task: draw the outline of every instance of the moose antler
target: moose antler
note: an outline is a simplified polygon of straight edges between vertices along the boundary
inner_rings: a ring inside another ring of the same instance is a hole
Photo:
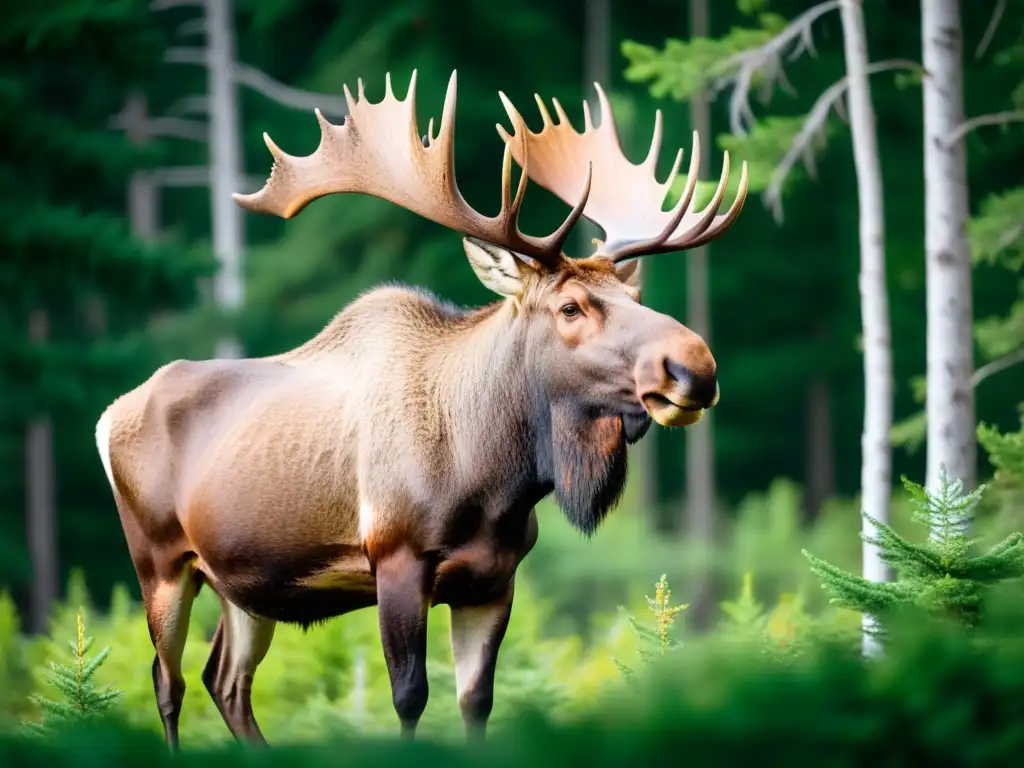
[[[687,180],[682,197],[671,211],[662,211],[665,198],[677,175],[684,151],[679,150],[666,182],[656,182],[655,171],[662,135],[662,114],[657,110],[652,143],[646,159],[640,164],[633,164],[622,152],[608,99],[600,85],[595,82],[601,111],[601,123],[596,129],[593,125],[589,105],[584,101],[584,132],[577,133],[557,99],[552,100],[559,121],[554,123],[541,97],[534,95],[544,123],[539,133],[530,132],[521,116],[503,92],[499,95],[513,124],[514,134],[510,135],[501,124],[496,128],[514,157],[531,179],[571,205],[570,192],[577,187],[586,169],[588,180],[592,169],[593,185],[582,214],[602,228],[607,236],[596,252],[618,262],[641,255],[695,248],[721,235],[734,223],[742,208],[747,194],[747,163],[742,163],[738,194],[726,214],[716,215],[724,197],[730,166],[729,153],[724,153],[722,173],[715,195],[702,212],[689,211],[697,183],[699,164],[699,137],[695,131]]]
[[[446,227],[513,250],[551,266],[560,258],[562,245],[584,209],[590,190],[591,169],[574,175],[579,182],[580,197],[560,228],[543,238],[522,234],[517,225],[528,177],[528,147],[517,141],[506,143],[503,161],[501,211],[494,217],[485,217],[470,206],[459,191],[454,172],[454,122],[456,99],[456,71],[450,77],[437,137],[433,136],[433,119],[425,136],[419,135],[415,113],[416,74],[413,70],[406,98],[398,101],[392,91],[390,73],[386,75],[386,92],[383,100],[373,105],[366,99],[361,78],[358,82],[358,98],[354,99],[346,84],[344,91],[349,113],[341,126],[331,124],[315,109],[321,129],[320,145],[312,155],[301,157],[285,154],[264,132],[264,139],[275,160],[269,179],[261,190],[251,195],[234,194],[233,200],[248,210],[291,218],[312,201],[328,194],[349,192],[372,195],[398,205]],[[514,199],[510,199],[512,152],[523,170]]]

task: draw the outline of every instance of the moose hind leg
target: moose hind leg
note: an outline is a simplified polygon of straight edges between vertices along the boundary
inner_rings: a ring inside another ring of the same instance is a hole
[[[251,704],[251,690],[255,671],[269,650],[276,626],[276,621],[251,615],[221,597],[222,613],[213,640],[210,654],[202,678],[225,723],[236,740],[265,745],[265,740],[254,717]]]
[[[492,710],[495,673],[499,648],[505,635],[511,614],[513,587],[510,583],[506,595],[489,605],[452,607],[450,636],[454,662],[458,701],[469,741],[481,741],[485,738],[487,723]]]
[[[409,739],[414,738],[417,725],[428,701],[428,684],[426,670],[426,637],[428,601],[423,589],[424,571],[422,562],[403,551],[378,562],[376,570],[379,621],[383,649],[391,683],[394,708],[400,720],[402,737]]]
[[[187,635],[192,605],[200,585],[194,572],[187,567],[172,577],[158,578],[143,583],[143,596],[148,627],[156,653],[152,667],[152,677],[159,713],[164,727],[167,744],[173,749],[178,748],[178,723],[185,690],[185,682],[182,672],[181,663]]]

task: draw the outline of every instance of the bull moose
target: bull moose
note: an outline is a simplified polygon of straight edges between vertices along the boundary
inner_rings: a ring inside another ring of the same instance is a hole
[[[286,154],[264,133],[274,166],[262,190],[233,198],[246,210],[291,218],[317,197],[344,192],[376,196],[462,234],[465,254],[478,279],[500,298],[481,308],[459,309],[419,289],[389,285],[370,290],[341,310],[315,338],[273,357],[171,362],[106,408],[96,426],[96,439],[138,579],[155,653],[151,676],[167,742],[175,749],[185,684],[180,666],[193,600],[204,583],[214,590],[223,608],[202,679],[231,733],[240,741],[264,743],[249,698],[254,674],[270,648],[277,621],[307,626],[375,604],[400,732],[411,739],[427,703],[426,626],[430,606],[449,605],[457,695],[469,739],[483,737],[492,707],[495,664],[511,613],[516,569],[538,539],[535,505],[551,493],[573,526],[589,537],[617,502],[627,475],[627,446],[641,439],[653,420],[666,427],[690,426],[719,401],[715,360],[703,339],[675,320],[639,303],[638,257],[695,247],[722,235],[737,219],[748,191],[745,162],[734,204],[719,215],[730,170],[727,152],[714,199],[701,211],[692,210],[700,160],[696,132],[685,188],[671,211],[662,206],[682,160],[681,148],[666,182],[654,178],[663,125],[658,111],[650,152],[640,165],[627,160],[620,147],[608,98],[596,83],[602,121],[596,128],[585,105],[585,129],[577,133],[555,99],[556,122],[538,95],[543,128],[533,133],[504,93],[499,93],[514,131],[497,126],[504,148],[500,211],[492,218],[475,211],[461,195],[454,174],[455,71],[451,74],[438,131],[416,129],[414,70],[405,100],[394,97],[389,74],[379,103],[344,88],[349,113],[342,125],[332,125],[316,110],[322,134],[317,151],[305,158]],[[529,177],[573,208],[557,230],[544,238],[521,233],[517,221]],[[606,234],[589,258],[568,258],[561,247],[582,214]],[[514,198],[510,192],[513,157],[522,170]]]

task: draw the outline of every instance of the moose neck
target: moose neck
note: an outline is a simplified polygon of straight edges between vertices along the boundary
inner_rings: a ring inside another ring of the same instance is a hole
[[[436,406],[440,411],[449,443],[455,447],[457,461],[463,455],[477,467],[495,467],[494,474],[517,489],[537,492],[538,498],[551,491],[570,523],[585,535],[591,535],[618,500],[624,487],[627,469],[626,436],[621,415],[598,412],[572,396],[553,397],[545,386],[545,377],[531,348],[530,319],[517,315],[510,301],[482,310],[436,353]]]

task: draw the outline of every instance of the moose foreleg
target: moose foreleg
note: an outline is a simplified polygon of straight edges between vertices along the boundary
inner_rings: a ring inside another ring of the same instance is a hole
[[[401,723],[402,737],[413,739],[417,725],[428,701],[428,684],[426,670],[426,637],[428,601],[424,591],[424,571],[422,563],[405,550],[378,561],[376,569],[379,620],[383,649],[391,683],[394,707]]]
[[[481,606],[459,607],[451,609],[451,644],[454,660],[458,702],[466,728],[467,740],[480,742],[485,738],[487,722],[493,706],[494,679],[499,648],[504,638],[510,617],[514,587],[511,582],[505,595],[496,602]]]

